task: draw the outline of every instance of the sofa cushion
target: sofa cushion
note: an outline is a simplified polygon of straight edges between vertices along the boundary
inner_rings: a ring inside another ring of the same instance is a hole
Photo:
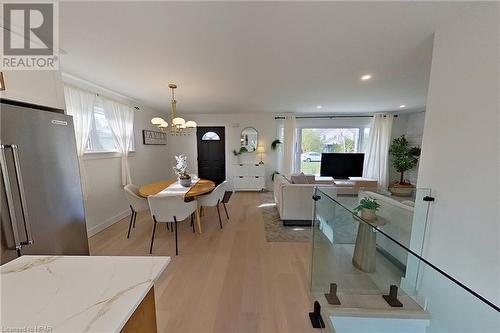
[[[315,175],[310,175],[308,174],[304,176],[307,178],[308,184],[315,184]]]
[[[301,174],[293,175],[291,176],[291,180],[292,184],[309,184],[309,182],[305,174],[303,173],[299,173]]]

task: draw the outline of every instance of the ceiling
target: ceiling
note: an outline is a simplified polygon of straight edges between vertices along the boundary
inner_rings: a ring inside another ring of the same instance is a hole
[[[180,113],[243,113],[247,112],[346,113],[361,113],[381,111],[402,111],[399,106],[405,104],[404,112],[425,109],[434,31],[469,7],[471,3],[421,2],[253,2],[60,2],[60,45],[68,53],[61,56],[61,68],[66,72],[135,99],[155,109],[169,109],[168,83],[175,82],[179,87],[176,93]],[[374,76],[371,80],[361,82],[360,77],[368,73]]]

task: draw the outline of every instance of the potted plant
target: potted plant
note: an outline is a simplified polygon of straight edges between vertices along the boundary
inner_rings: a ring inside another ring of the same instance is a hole
[[[380,205],[376,200],[370,197],[365,197],[360,200],[360,201],[358,206],[353,209],[357,213],[361,212],[361,218],[368,221],[374,220],[376,217],[376,211],[379,209]]]
[[[271,144],[271,150],[274,151],[277,149],[278,145],[280,145],[282,142],[278,139],[274,139]]]
[[[238,164],[241,164],[241,156],[243,153],[247,153],[249,152],[247,148],[243,146],[239,149],[239,151],[235,149],[233,151],[233,155],[237,157],[238,161]]]
[[[174,171],[178,177],[178,181],[180,185],[184,187],[188,187],[191,186],[191,179],[190,175],[186,173],[187,165],[187,156],[184,154],[182,154],[178,156],[175,156],[177,163],[173,168]]]
[[[392,156],[392,165],[400,174],[400,181],[393,183],[389,189],[392,194],[400,196],[410,196],[414,188],[414,185],[404,179],[404,172],[413,169],[417,165],[421,150],[419,147],[411,147],[403,134],[402,136],[393,140],[389,150],[389,152]]]

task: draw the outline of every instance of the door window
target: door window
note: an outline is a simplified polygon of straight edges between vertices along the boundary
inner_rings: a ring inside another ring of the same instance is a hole
[[[218,134],[214,132],[207,132],[204,134],[203,135],[201,140],[204,141],[211,141],[215,140],[216,141],[220,140],[220,138]]]

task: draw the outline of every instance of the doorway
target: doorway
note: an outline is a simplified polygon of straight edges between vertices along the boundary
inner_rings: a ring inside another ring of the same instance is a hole
[[[225,127],[197,127],[197,143],[198,165],[198,172],[200,178],[206,179],[214,181],[217,185],[221,183],[225,180]]]

